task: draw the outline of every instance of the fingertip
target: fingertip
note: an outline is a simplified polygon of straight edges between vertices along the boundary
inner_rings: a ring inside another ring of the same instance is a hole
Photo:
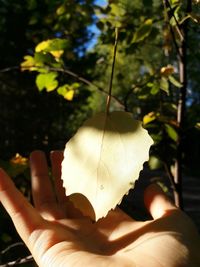
[[[36,150],[32,152],[31,151],[30,158],[30,162],[31,172],[32,174],[39,173],[46,173],[44,174],[48,173],[47,161],[46,156],[44,152],[40,150]]]
[[[167,210],[176,209],[176,208],[166,194],[158,184],[150,184],[146,189],[144,193],[144,202],[147,209],[153,218],[156,219],[161,217],[165,214]]]
[[[35,150],[31,152],[30,155],[30,160],[34,159],[34,158],[39,156],[40,157],[44,157],[45,155],[43,151],[41,150]]]
[[[4,190],[4,182],[6,173],[5,172],[1,167],[0,170],[0,191]]]
[[[53,150],[50,152],[50,156],[51,160],[55,160],[62,161],[63,159],[63,151],[59,150]]]

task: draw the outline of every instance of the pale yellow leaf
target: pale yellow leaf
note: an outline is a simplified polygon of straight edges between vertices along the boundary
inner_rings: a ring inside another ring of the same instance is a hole
[[[85,122],[75,135],[66,145],[64,153],[64,159],[62,163],[62,174],[63,184],[66,190],[67,195],[72,195],[79,193],[83,195],[87,198],[94,210],[94,214],[90,209],[83,208],[80,198],[72,197],[72,201],[76,207],[82,210],[83,214],[88,215],[93,219],[97,220],[102,217],[106,216],[109,210],[114,208],[120,202],[122,198],[134,185],[135,181],[139,176],[139,174],[143,167],[143,163],[149,159],[149,149],[153,142],[146,130],[142,128],[141,122],[132,119],[132,115],[126,112],[114,111],[107,116],[101,112]]]
[[[155,112],[151,112],[147,114],[143,117],[143,125],[145,125],[155,120],[156,119],[156,115]]]
[[[39,52],[43,51],[48,48],[52,41],[53,40],[47,40],[40,42],[35,48],[35,52]]]
[[[160,71],[161,75],[168,76],[174,73],[175,71],[175,70],[174,66],[170,65],[169,65],[162,67]]]
[[[64,51],[65,50],[55,50],[57,51],[52,51],[50,52],[54,57],[58,59],[63,55]]]
[[[75,91],[74,90],[70,90],[68,91],[67,91],[64,97],[66,100],[71,101],[73,100],[74,95]]]

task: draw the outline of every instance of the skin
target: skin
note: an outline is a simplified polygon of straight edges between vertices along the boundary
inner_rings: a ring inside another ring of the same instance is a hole
[[[60,177],[61,173],[61,163],[63,156],[61,152],[55,151],[51,153],[52,172],[54,179],[54,190],[48,175],[48,169],[46,159],[44,153],[40,151],[34,151],[30,157],[30,161],[32,181],[32,192],[34,203],[34,207],[30,204],[22,194],[17,190],[12,181],[4,171],[0,168],[0,200],[12,219],[18,232],[32,254],[37,264],[41,267],[61,267],[97,266],[122,267],[126,266],[149,267],[196,267],[200,266],[200,238],[194,225],[187,215],[175,207],[166,196],[158,185],[152,185],[147,188],[144,195],[144,202],[153,219],[145,222],[135,221],[118,208],[111,212],[104,218],[95,223],[88,218],[84,217],[76,210],[72,206],[65,195]]]

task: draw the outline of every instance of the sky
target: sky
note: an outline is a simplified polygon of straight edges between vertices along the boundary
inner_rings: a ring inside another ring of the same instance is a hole
[[[90,30],[93,34],[94,32],[94,36],[93,39],[88,42],[87,46],[87,50],[89,50],[93,48],[97,41],[98,36],[100,33],[99,29],[94,25],[92,25],[87,28]],[[107,0],[96,0],[95,3],[97,5],[106,6],[107,4]]]
[[[97,0],[94,2],[98,5],[106,6],[105,5],[107,4],[107,0]]]

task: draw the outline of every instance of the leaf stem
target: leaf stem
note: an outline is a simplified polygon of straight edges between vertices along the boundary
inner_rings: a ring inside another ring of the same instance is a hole
[[[110,108],[110,104],[112,96],[112,89],[113,79],[115,66],[116,56],[117,49],[118,39],[118,29],[116,26],[115,31],[115,41],[114,45],[113,58],[112,66],[111,75],[110,81],[108,94],[106,106],[106,113],[108,116]]]

